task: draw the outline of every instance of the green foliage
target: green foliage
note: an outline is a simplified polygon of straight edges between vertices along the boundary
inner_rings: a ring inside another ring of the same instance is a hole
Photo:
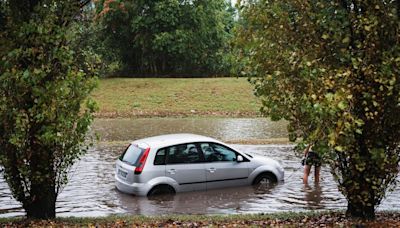
[[[224,74],[228,73],[230,65],[229,58],[223,58],[230,50],[229,45],[230,33],[233,23],[234,9],[223,0],[202,1],[198,0],[193,1],[179,0],[158,1],[150,0],[132,1],[114,0],[96,1],[96,21],[99,28],[99,41],[97,45],[103,47],[103,55],[113,61],[120,61],[124,67],[124,71],[130,74],[135,73],[141,75],[197,75]]]
[[[400,34],[400,4],[396,1],[300,1],[285,1],[261,0],[261,1],[241,1],[241,18],[237,42],[243,50],[241,57],[244,64],[242,70],[245,75],[255,76],[251,80],[263,102],[263,113],[275,120],[283,118],[290,122],[288,129],[292,141],[302,136],[303,143],[316,143],[315,149],[328,160],[337,179],[339,188],[348,200],[348,213],[354,216],[373,217],[375,208],[385,195],[386,189],[393,184],[398,173],[400,131],[400,69]]]
[[[44,218],[50,218],[55,216],[55,202],[58,194],[67,181],[67,174],[70,167],[86,150],[85,136],[91,122],[95,104],[87,97],[96,85],[96,77],[94,73],[97,65],[91,54],[84,50],[78,48],[79,34],[76,28],[77,18],[80,9],[76,1],[30,1],[31,12],[25,5],[20,5],[16,2],[11,2],[8,8],[10,12],[2,38],[8,43],[7,52],[1,52],[0,85],[0,165],[4,167],[4,175],[14,197],[21,202],[29,217]],[[26,13],[24,18],[12,15],[18,15],[22,12]]]

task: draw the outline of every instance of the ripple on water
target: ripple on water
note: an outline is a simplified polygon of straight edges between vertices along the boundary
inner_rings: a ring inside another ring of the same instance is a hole
[[[320,185],[314,185],[311,177],[310,185],[305,187],[302,183],[302,168],[300,164],[300,155],[296,157],[292,146],[282,145],[232,145],[244,152],[253,152],[257,154],[274,158],[283,164],[286,177],[285,181],[262,193],[254,190],[252,186],[213,190],[209,191],[182,193],[169,198],[161,198],[149,199],[145,197],[137,197],[121,193],[114,188],[114,161],[126,145],[99,145],[88,152],[71,170],[70,181],[59,196],[57,203],[57,209],[58,216],[103,216],[113,214],[138,214],[145,215],[168,214],[225,214],[248,213],[267,213],[287,211],[296,211],[346,209],[346,201],[342,194],[338,192],[336,184],[327,167],[322,167]],[[0,177],[0,217],[7,217],[24,215],[21,205],[13,199],[4,179]],[[379,210],[390,209],[400,209],[400,203],[397,199],[400,192],[399,186],[393,192],[389,193],[387,197],[378,208]]]

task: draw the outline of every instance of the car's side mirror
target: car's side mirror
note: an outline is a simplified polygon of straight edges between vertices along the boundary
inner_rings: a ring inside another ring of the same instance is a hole
[[[238,155],[236,160],[238,161],[236,162],[243,162],[244,158],[243,160],[243,156],[239,155]]]

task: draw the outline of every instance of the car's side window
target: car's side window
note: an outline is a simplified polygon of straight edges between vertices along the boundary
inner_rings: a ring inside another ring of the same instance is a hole
[[[205,160],[209,162],[214,160],[215,161],[218,159],[214,158],[213,159],[214,151],[210,144],[208,143],[201,143],[200,146],[203,152],[205,159]]]
[[[205,159],[209,162],[224,161],[236,161],[236,152],[224,146],[218,144],[212,143],[201,143],[200,146],[204,154]]]
[[[166,154],[166,150],[165,149],[161,149],[157,151],[154,161],[154,165],[165,165]]]
[[[201,162],[201,159],[200,154],[195,144],[191,143],[189,144],[184,144],[173,146],[167,148],[167,164],[173,164],[190,163],[194,163]]]

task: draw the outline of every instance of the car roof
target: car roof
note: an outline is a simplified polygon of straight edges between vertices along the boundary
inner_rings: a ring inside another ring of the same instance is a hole
[[[185,133],[181,133],[179,134],[169,134],[150,137],[137,140],[133,141],[132,144],[140,144],[144,143],[151,147],[164,147],[179,144],[197,142],[214,142],[221,143],[221,142],[215,139],[205,136],[193,134]]]

